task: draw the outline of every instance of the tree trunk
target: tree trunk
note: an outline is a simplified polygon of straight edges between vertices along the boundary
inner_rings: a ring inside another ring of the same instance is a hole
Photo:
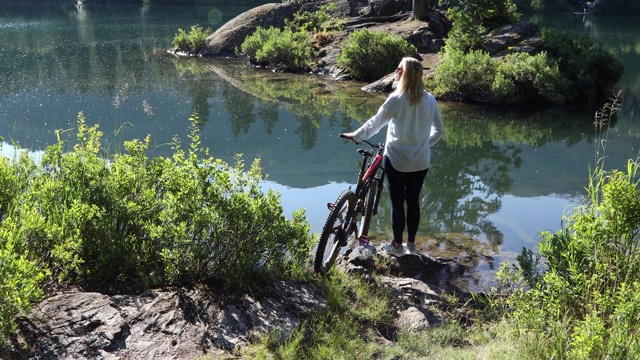
[[[413,6],[412,4],[413,12],[413,20],[424,20],[428,18],[428,14],[431,10],[437,6],[438,1],[428,0],[413,0]]]

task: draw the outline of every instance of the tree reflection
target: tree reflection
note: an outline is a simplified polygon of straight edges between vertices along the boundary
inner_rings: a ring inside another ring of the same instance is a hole
[[[493,266],[493,257],[500,253],[500,248],[504,240],[504,233],[489,219],[501,209],[503,196],[511,191],[514,182],[509,173],[523,166],[523,146],[537,148],[549,143],[565,140],[569,143],[585,139],[585,134],[590,131],[591,125],[583,120],[559,132],[557,122],[550,121],[559,114],[553,112],[534,113],[527,117],[520,114],[483,108],[462,107],[455,104],[441,104],[446,131],[444,140],[433,149],[432,164],[420,199],[422,218],[417,241],[424,251],[434,255],[454,257],[462,264],[476,267],[481,261]],[[385,239],[391,236],[389,201],[386,195],[382,197],[378,236]]]
[[[256,123],[256,115],[253,110],[253,106],[255,99],[254,97],[242,91],[238,91],[229,84],[223,84],[223,89],[222,93],[223,99],[223,104],[228,113],[233,136],[238,137],[241,133],[248,134],[251,124]]]
[[[260,101],[257,108],[258,117],[263,121],[265,133],[271,135],[279,119],[279,106],[277,102],[273,101],[272,102],[266,101]]]

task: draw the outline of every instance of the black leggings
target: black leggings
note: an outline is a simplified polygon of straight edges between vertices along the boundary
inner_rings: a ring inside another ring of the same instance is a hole
[[[389,159],[386,155],[383,160],[392,206],[392,225],[394,241],[401,245],[403,233],[405,228],[405,210],[404,206],[405,200],[407,205],[406,218],[406,224],[408,232],[408,242],[414,243],[420,220],[420,212],[419,195],[423,185],[428,169],[414,172],[401,172],[395,169],[391,164]]]

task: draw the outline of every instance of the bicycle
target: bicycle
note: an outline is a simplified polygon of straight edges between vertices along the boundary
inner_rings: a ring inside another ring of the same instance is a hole
[[[341,248],[349,245],[349,239],[355,232],[360,245],[368,245],[368,233],[372,215],[376,215],[382,190],[385,173],[382,163],[384,148],[384,144],[375,144],[363,139],[372,149],[360,149],[356,151],[364,157],[358,176],[355,192],[350,189],[343,190],[334,203],[327,203],[330,212],[321,233],[319,242],[315,252],[313,265],[316,273],[327,274],[335,261]],[[358,228],[357,216],[361,214],[361,220]]]

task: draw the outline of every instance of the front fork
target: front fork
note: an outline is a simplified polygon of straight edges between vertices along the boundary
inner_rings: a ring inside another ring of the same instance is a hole
[[[347,241],[348,235],[357,232],[357,225],[355,221],[357,212],[358,210],[356,205],[352,208],[348,208],[345,213],[343,212],[337,216],[340,220],[333,229],[334,233],[338,237],[340,246],[344,246],[348,245]],[[327,203],[327,207],[331,212],[335,204],[333,203]]]

